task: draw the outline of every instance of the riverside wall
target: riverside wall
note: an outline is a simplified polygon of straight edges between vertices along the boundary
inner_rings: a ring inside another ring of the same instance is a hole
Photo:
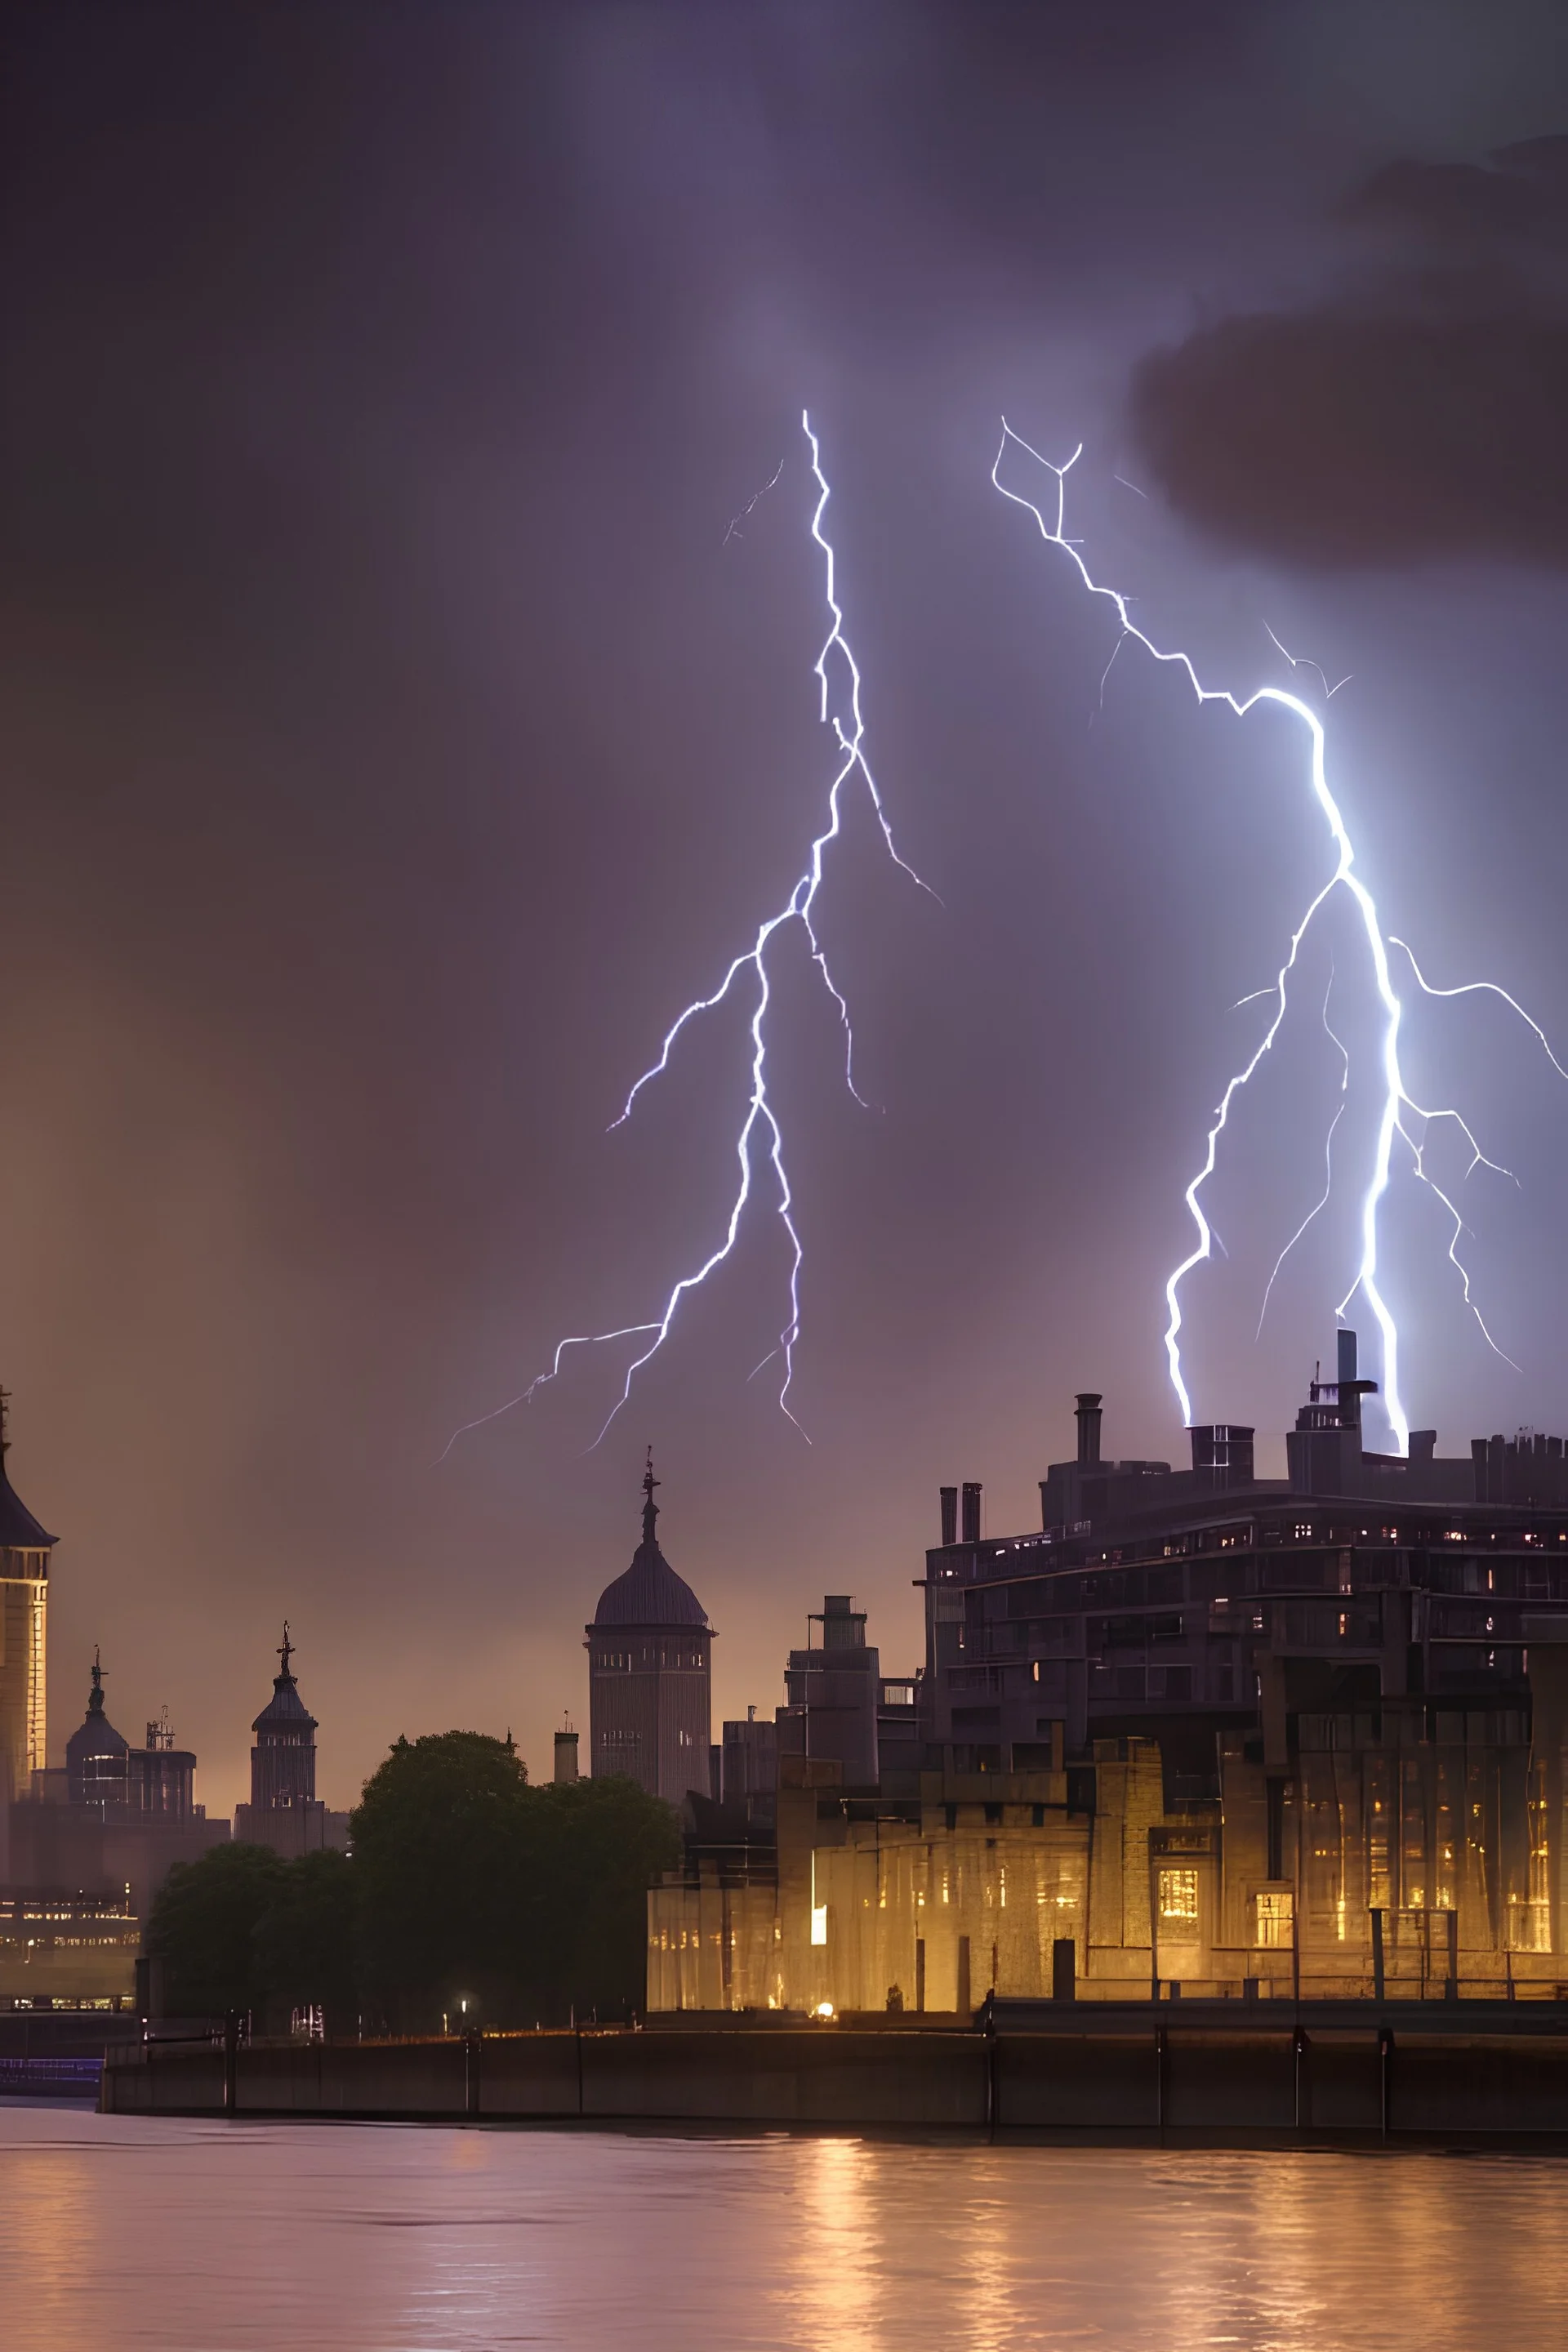
[[[1183,2004],[1000,2004],[973,2023],[773,2022],[533,2032],[398,2042],[153,2045],[105,2063],[100,2106],[112,2114],[502,2124],[837,2128],[985,2134],[1005,2138],[1203,2145],[1411,2141],[1568,2142],[1568,2004],[1398,2003],[1309,2003],[1279,2021],[1237,2003]]]

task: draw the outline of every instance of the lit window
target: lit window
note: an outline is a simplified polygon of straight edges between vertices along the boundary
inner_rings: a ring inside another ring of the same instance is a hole
[[[810,1941],[813,1946],[826,1946],[827,1941],[827,1906],[812,1906]]]
[[[1194,1923],[1198,1920],[1198,1874],[1195,1869],[1181,1868],[1165,1868],[1158,1873],[1159,1906],[1162,1921]]]
[[[1257,1895],[1257,1944],[1263,1948],[1287,1947],[1291,1945],[1294,1917],[1294,1895],[1290,1890],[1262,1890]]]

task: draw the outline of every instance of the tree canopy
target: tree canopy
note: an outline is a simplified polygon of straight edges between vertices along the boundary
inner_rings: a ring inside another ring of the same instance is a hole
[[[331,2032],[351,2030],[355,2020],[404,2031],[432,2030],[467,2000],[470,2020],[500,2025],[564,2021],[569,2014],[624,2015],[642,2004],[646,1979],[646,1891],[679,1856],[676,1813],[627,1779],[601,1779],[533,1788],[510,1741],[454,1730],[396,1743],[367,1783],[352,1821],[353,1853],[318,1853],[287,1864],[263,1846],[226,1845],[172,1872],[150,1921],[149,1949],[164,1959],[169,2008],[187,2016],[247,2009],[261,2021],[285,2025],[289,2009],[320,2003]]]
[[[478,1734],[454,1732],[396,1744],[367,1785],[353,1822],[356,1869],[361,1874],[360,1930],[363,1980],[384,2011],[406,2024],[429,2023],[466,1997],[473,2012],[501,2023],[565,2017],[570,2010],[622,2012],[641,2005],[646,1970],[646,1893],[679,1855],[679,1832],[674,1811],[627,1780],[608,1779],[533,1788],[510,1746]]]
[[[213,1847],[199,1862],[174,1866],[154,1904],[148,1929],[148,1951],[165,1964],[165,2004],[173,2014],[196,2016],[258,2008],[265,1995],[258,1963],[257,1929],[283,1881],[288,1866],[269,1847],[239,1842]]]

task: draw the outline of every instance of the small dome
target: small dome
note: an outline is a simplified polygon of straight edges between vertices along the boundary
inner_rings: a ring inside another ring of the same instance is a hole
[[[594,1621],[595,1628],[612,1625],[662,1626],[707,1626],[707,1615],[689,1585],[671,1569],[655,1542],[646,1541],[637,1549],[628,1569],[605,1588],[598,1601]]]
[[[650,1448],[644,1485],[643,1538],[627,1570],[606,1587],[599,1599],[593,1623],[595,1629],[609,1626],[666,1627],[707,1627],[709,1618],[689,1585],[669,1567],[658,1544],[654,1528],[659,1509],[652,1498],[655,1486]]]
[[[85,1719],[68,1738],[66,1752],[68,1788],[72,1801],[123,1802],[128,1783],[130,1744],[109,1721],[105,1713],[101,1665],[96,1652],[91,1674],[92,1683]]]
[[[89,1759],[111,1757],[123,1757],[129,1753],[129,1743],[110,1722],[101,1711],[89,1710],[85,1719],[68,1738],[66,1751],[68,1767],[73,1770]]]

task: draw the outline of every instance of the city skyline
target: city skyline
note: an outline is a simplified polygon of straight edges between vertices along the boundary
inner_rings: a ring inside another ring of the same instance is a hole
[[[1269,635],[1334,684],[1335,782],[1381,908],[1436,985],[1495,979],[1562,1045],[1558,474],[1521,386],[1556,378],[1557,152],[1564,61],[1516,12],[1483,34],[1450,13],[1413,68],[1362,9],[1310,42],[1283,12],[1213,7],[1068,34],[1017,11],[867,10],[845,56],[767,9],[717,28],[699,11],[401,16],[374,44],[393,116],[353,108],[363,54],[347,24],[96,26],[87,59],[65,13],[34,12],[14,57],[18,125],[5,245],[23,334],[8,374],[8,704],[0,1320],[20,1487],[59,1534],[54,1658],[104,1654],[197,1752],[215,1808],[244,1795],[247,1735],[216,1679],[300,1629],[339,1803],[402,1731],[510,1724],[542,1776],[562,1706],[584,1706],[580,1625],[627,1555],[627,1500],[650,1439],[679,1512],[679,1561],[717,1626],[715,1717],[770,1704],[805,1599],[852,1589],[903,1655],[935,1462],[1020,1525],[1079,1387],[1104,1391],[1134,1452],[1180,1453],[1159,1330],[1204,1130],[1321,849],[1294,749],[1215,715],[1129,654],[991,487],[999,416],[1058,462],[1082,436],[1072,523],[1152,627],[1227,685],[1292,677]],[[824,887],[821,938],[856,1017],[858,1105],[844,1088],[839,1017],[800,954],[780,963],[776,1078],[808,1246],[792,1431],[754,1368],[780,1330],[777,1238],[749,1232],[595,1453],[615,1367],[585,1365],[441,1456],[453,1432],[521,1392],[563,1334],[642,1319],[728,1212],[742,1014],[695,1035],[626,1128],[605,1132],[668,1026],[787,890],[831,775],[813,674],[825,617],[800,412],[823,436],[839,576],[878,780],[918,892],[858,808]],[[1410,1419],[1444,1437],[1568,1422],[1567,1240],[1553,1212],[1568,1096],[1496,1005],[1410,1005],[1411,1090],[1462,1091],[1490,1157],[1463,1198],[1488,1325],[1522,1374],[1489,1355],[1418,1207],[1390,1247]],[[1321,1216],[1257,1314],[1277,1253],[1316,1199],[1340,1062],[1315,1016],[1354,944],[1334,931],[1210,1203],[1226,1253],[1183,1293],[1198,1417],[1289,1425],[1346,1235]],[[1403,431],[1351,401],[1339,451],[1279,373],[1297,348],[1340,390],[1368,364],[1364,311]],[[1419,302],[1436,306],[1461,458],[1434,451],[1420,389]],[[1477,283],[1507,322],[1477,389]],[[1311,452],[1308,512],[1280,448]]]

